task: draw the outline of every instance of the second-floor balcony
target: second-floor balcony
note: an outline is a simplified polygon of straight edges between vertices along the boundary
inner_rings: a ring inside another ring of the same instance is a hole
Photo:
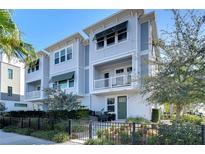
[[[26,99],[29,100],[37,99],[41,98],[41,92],[39,89],[38,91],[34,91],[26,92]]]
[[[113,76],[109,78],[106,78],[94,80],[94,90],[98,90],[109,89],[116,88],[120,87],[131,86],[132,76],[131,74],[129,74],[125,75]]]

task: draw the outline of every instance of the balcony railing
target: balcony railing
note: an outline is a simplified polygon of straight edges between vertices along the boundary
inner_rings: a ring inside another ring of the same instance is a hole
[[[30,92],[26,92],[26,99],[34,99],[42,97],[41,96],[41,91],[32,91]]]
[[[104,89],[115,88],[120,87],[129,86],[131,85],[131,81],[132,75],[130,74],[126,75],[114,76],[113,77],[101,79],[94,80],[94,90],[99,90]]]

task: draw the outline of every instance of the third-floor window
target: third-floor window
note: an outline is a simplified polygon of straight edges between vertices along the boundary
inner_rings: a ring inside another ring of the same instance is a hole
[[[127,25],[128,21],[126,21],[120,24],[110,28],[95,35],[94,39],[96,42],[96,49],[100,49],[106,47],[104,46],[109,46],[114,44],[117,43],[121,42],[125,40],[127,40]]]
[[[67,60],[71,60],[73,55],[72,54],[72,48],[70,45],[70,47],[63,49],[57,52],[55,52],[54,57],[54,64],[58,64]]]
[[[29,73],[36,71],[40,70],[39,69],[39,59],[31,63],[27,71]]]

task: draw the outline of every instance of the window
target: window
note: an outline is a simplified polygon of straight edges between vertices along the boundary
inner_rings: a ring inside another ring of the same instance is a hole
[[[65,49],[64,49],[60,51],[61,59],[60,57],[62,63],[63,62],[65,61]]]
[[[116,69],[116,74],[119,74],[124,73],[124,69],[118,69],[117,71]]]
[[[66,89],[67,87],[67,80],[63,80],[58,82],[60,90],[61,89]]]
[[[74,87],[74,79],[70,79],[69,82],[69,87]]]
[[[38,59],[35,66],[37,72],[38,69],[39,71],[39,59]]]
[[[55,55],[55,64],[58,64],[59,62],[59,52],[56,52]]]
[[[125,28],[123,29],[118,31],[117,34],[118,38],[118,42],[120,42],[127,39],[127,28]]]
[[[128,75],[129,74],[132,73],[132,67],[128,67],[127,70]]]
[[[27,72],[30,73],[31,71],[31,69],[29,67]]]
[[[53,89],[57,89],[57,82],[56,82],[54,83],[53,84]]]
[[[8,69],[8,79],[13,79],[13,70],[12,69]]]
[[[111,45],[115,43],[115,33],[112,33],[106,36],[107,46]]]
[[[67,60],[73,59],[72,58],[72,48],[70,47],[68,48],[67,49]]]
[[[140,41],[141,51],[146,50],[148,49],[148,45],[149,41],[148,42],[149,35],[148,22],[144,22],[146,23],[142,23],[141,26],[140,38],[141,42]]]
[[[27,104],[17,103],[15,103],[14,106],[17,107],[27,107]]]
[[[8,96],[12,96],[12,87],[8,86]]]
[[[103,48],[104,46],[104,37],[100,37],[102,38],[97,39],[97,49]]]
[[[107,101],[107,111],[110,112],[115,112],[115,98],[108,98]]]

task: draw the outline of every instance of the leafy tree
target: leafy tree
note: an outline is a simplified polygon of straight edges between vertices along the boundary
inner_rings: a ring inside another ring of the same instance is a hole
[[[81,105],[79,101],[77,101],[77,95],[75,95],[72,93],[68,94],[65,92],[59,89],[56,89],[48,88],[44,90],[48,97],[49,98],[45,99],[44,103],[47,104],[48,104],[48,109],[51,110],[68,110],[66,111],[76,110],[81,108]]]
[[[25,62],[28,63],[37,58],[36,53],[32,45],[27,43],[22,40],[20,31],[19,30],[16,25],[12,19],[11,15],[11,11],[2,9],[0,9],[0,51],[2,51],[7,56],[9,60],[13,57],[16,57]]]
[[[205,98],[205,36],[203,31],[205,24],[205,12],[197,12],[193,10],[185,10],[181,11],[177,10],[171,10],[173,14],[174,20],[174,26],[172,30],[168,32],[164,30],[164,34],[167,39],[154,40],[153,44],[160,49],[160,58],[156,61],[150,61],[150,63],[154,65],[157,70],[152,76],[146,77],[144,79],[144,83],[142,93],[144,94],[148,94],[147,99],[148,101],[159,104],[166,104],[164,103],[174,104],[176,107],[176,120],[179,120],[181,115],[183,114],[183,109],[191,104],[195,104],[197,103],[204,102]]]
[[[6,104],[0,103],[0,112],[5,111],[6,110],[5,105]]]

